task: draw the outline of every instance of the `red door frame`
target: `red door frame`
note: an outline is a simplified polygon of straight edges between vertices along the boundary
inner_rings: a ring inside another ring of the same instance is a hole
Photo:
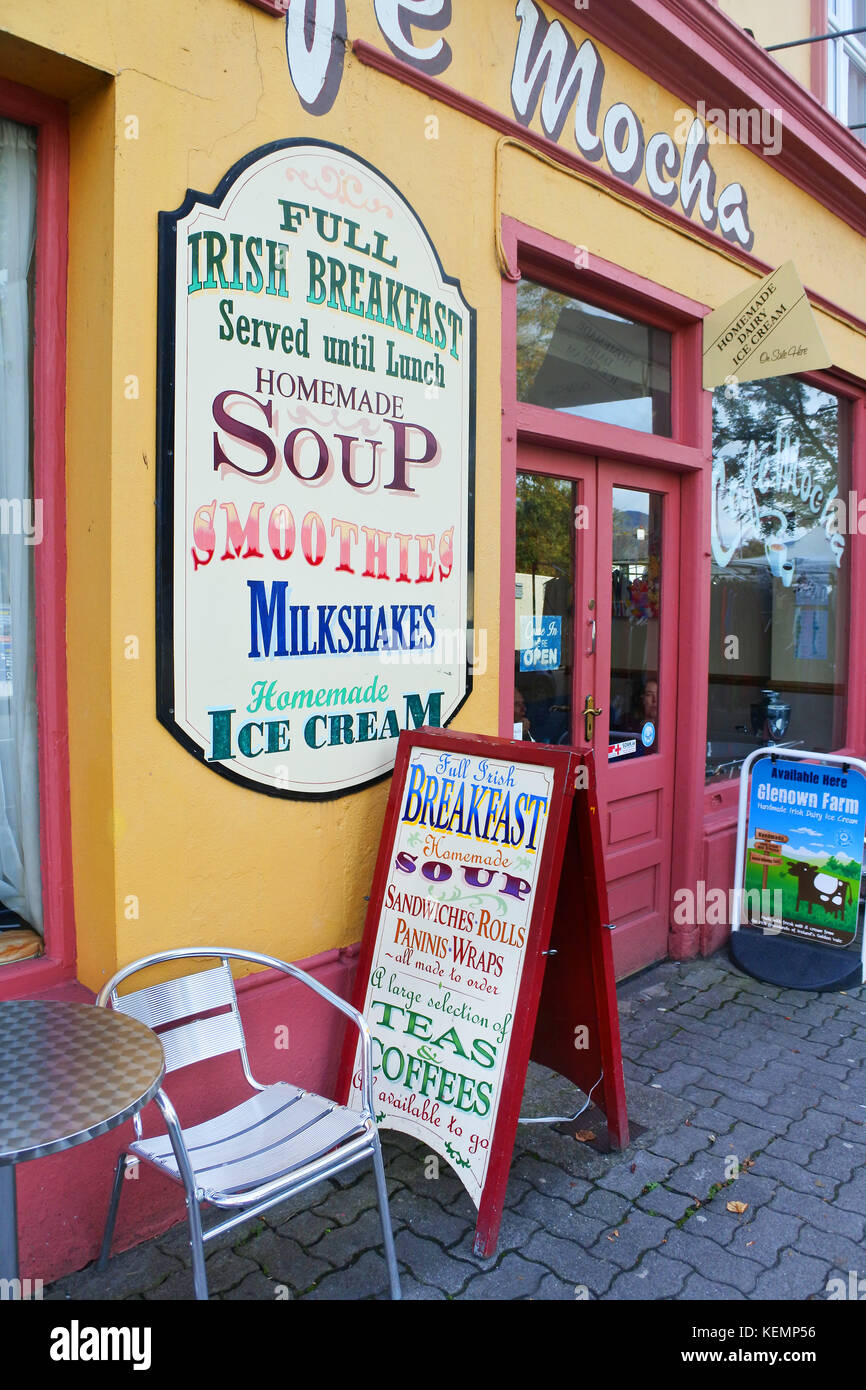
[[[695,634],[695,642],[681,645],[676,696],[679,712],[674,778],[675,792],[672,833],[677,855],[677,886],[697,882],[702,867],[703,799],[707,705],[706,652],[700,636],[709,632],[710,554],[701,537],[709,534],[712,425],[710,393],[702,390],[702,320],[709,308],[600,258],[555,238],[514,219],[502,217],[502,240],[508,263],[561,292],[584,298],[612,311],[634,316],[672,332],[672,438],[664,438],[566,415],[516,401],[516,284],[502,281],[502,435],[500,661],[500,733],[504,736],[513,724],[512,694],[514,637],[513,579],[515,559],[516,474],[519,443],[528,442],[678,473],[681,483],[679,622],[683,631]],[[696,953],[696,942],[671,941],[671,955]]]
[[[14,83],[0,79],[0,115],[37,129],[37,217],[32,409],[33,423],[34,497],[43,499],[43,539],[34,549],[40,829],[45,954],[39,958],[0,968],[0,996],[5,999],[41,992],[74,976],[75,944],[71,843],[65,622],[66,600],[65,416],[69,153],[67,108],[62,102]]]
[[[584,251],[512,218],[502,216],[501,239],[507,263],[563,293],[581,296],[611,311],[629,314],[673,332],[672,440],[563,415],[516,401],[516,282],[504,279],[502,286],[502,474],[500,532],[502,571],[500,614],[500,733],[510,730],[513,720],[511,688],[514,634],[513,580],[515,557],[516,476],[518,443],[526,441],[680,472],[681,498],[679,621],[691,640],[680,647],[677,698],[682,717],[678,721],[673,829],[679,886],[694,886],[704,875],[706,829],[718,834],[736,821],[736,785],[704,784],[708,692],[707,659],[710,620],[712,416],[712,392],[702,390],[702,320],[711,308]],[[850,548],[850,639],[848,657],[847,739],[841,752],[856,753],[866,747],[866,682],[861,678],[866,658],[854,635],[866,633],[866,547],[852,544]],[[802,379],[851,403],[850,487],[861,497],[866,496],[866,386],[848,373],[802,373]],[[670,955],[678,960],[717,949],[727,928],[695,925],[671,928]]]

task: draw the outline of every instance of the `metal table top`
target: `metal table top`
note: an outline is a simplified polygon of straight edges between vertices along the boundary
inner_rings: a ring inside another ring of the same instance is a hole
[[[149,1028],[126,1015],[92,1005],[38,1001],[14,1001],[0,1005],[0,1164],[12,1164],[60,1151],[101,1135],[128,1119],[153,1098],[163,1078],[165,1062],[161,1042]]]

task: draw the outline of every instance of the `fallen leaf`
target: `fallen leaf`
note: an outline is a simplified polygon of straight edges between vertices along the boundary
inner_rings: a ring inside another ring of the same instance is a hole
[[[755,1160],[751,1157],[743,1160],[740,1165],[741,1169],[754,1167]]]
[[[629,1172],[633,1173],[636,1171],[636,1167],[637,1167],[636,1163],[631,1163]]]
[[[726,1209],[730,1212],[737,1214],[743,1214],[747,1209],[749,1204],[739,1201],[729,1201],[726,1205]]]
[[[591,1130],[579,1130],[575,1132],[574,1138],[580,1142],[588,1142],[594,1140],[596,1137],[595,1132]]]

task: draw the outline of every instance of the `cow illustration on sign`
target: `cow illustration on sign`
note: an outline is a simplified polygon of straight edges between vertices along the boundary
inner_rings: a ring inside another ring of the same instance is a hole
[[[788,861],[788,873],[797,878],[797,898],[795,910],[799,910],[801,901],[806,903],[809,915],[813,905],[822,907],[827,914],[842,919],[848,902],[852,895],[851,882],[846,879],[842,879],[818,871],[816,867],[800,861]]]

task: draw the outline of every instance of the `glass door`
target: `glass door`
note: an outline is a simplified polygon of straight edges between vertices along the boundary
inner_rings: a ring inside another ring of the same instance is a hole
[[[617,975],[626,975],[666,955],[669,926],[676,715],[679,518],[678,479],[657,471],[527,445],[521,449],[516,489],[513,737],[594,749],[611,920],[617,924],[613,937]]]

